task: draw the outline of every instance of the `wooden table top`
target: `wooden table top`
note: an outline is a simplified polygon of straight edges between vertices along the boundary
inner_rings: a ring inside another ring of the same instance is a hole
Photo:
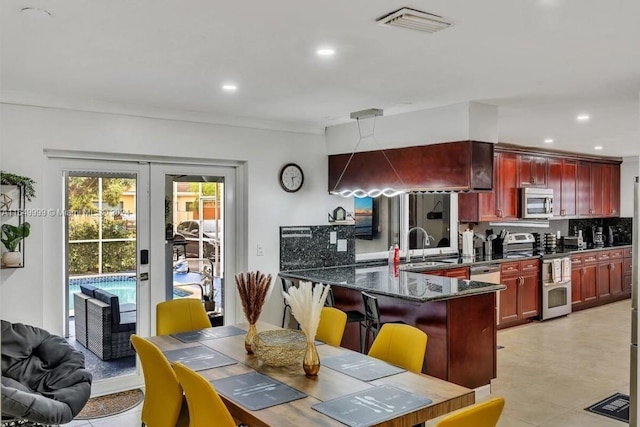
[[[249,410],[220,395],[235,419],[249,426],[285,426],[289,425],[342,426],[343,424],[311,408],[315,404],[381,385],[390,385],[431,399],[432,403],[427,406],[375,425],[409,427],[434,418],[471,404],[475,403],[475,394],[473,390],[432,377],[407,371],[369,382],[365,382],[321,365],[323,358],[353,352],[348,349],[322,344],[317,346],[321,367],[318,376],[314,378],[306,377],[301,365],[283,368],[264,365],[255,355],[247,355],[244,346],[245,334],[191,343],[184,343],[169,335],[148,338],[163,351],[202,345],[206,346],[234,359],[240,363],[201,371],[198,372],[209,380],[213,380],[256,371],[280,381],[308,395],[306,398],[255,411]],[[282,328],[264,323],[257,323],[258,332]],[[239,324],[238,327],[246,330],[249,324]]]

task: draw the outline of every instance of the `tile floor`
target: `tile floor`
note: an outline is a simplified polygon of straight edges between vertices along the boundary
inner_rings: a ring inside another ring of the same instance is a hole
[[[498,350],[498,378],[492,382],[492,395],[504,396],[506,400],[505,410],[497,427],[596,427],[623,426],[628,424],[585,411],[584,408],[617,392],[629,394],[629,351],[631,310],[630,299],[574,313],[569,316],[498,331],[498,343],[505,348]],[[89,426],[102,427],[112,426],[125,427],[139,427],[141,405],[129,411],[113,417],[84,421],[75,421],[67,425],[71,427]],[[425,425],[431,427],[436,426],[437,420],[433,420]]]

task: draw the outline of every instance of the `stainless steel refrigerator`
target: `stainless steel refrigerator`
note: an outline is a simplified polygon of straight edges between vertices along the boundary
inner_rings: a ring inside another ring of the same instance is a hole
[[[630,415],[629,419],[631,427],[638,427],[638,412],[639,384],[640,386],[639,376],[640,372],[638,364],[638,344],[639,340],[638,333],[639,314],[638,307],[639,292],[638,285],[639,281],[638,276],[639,272],[640,248],[639,246],[640,224],[639,216],[640,212],[640,190],[639,177],[635,177],[634,188],[634,204],[632,252],[633,256],[632,261],[632,316],[630,361],[631,359],[630,374]]]

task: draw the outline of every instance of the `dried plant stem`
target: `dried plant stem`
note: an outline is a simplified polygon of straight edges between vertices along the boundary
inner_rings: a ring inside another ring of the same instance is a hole
[[[271,275],[265,275],[259,271],[255,272],[250,272],[243,274],[241,273],[234,276],[245,316],[250,324],[255,324],[260,316],[262,308],[270,292],[272,279]]]
[[[308,343],[314,341],[318,326],[322,309],[331,286],[319,284],[314,285],[310,282],[300,282],[298,287],[290,287],[288,293],[283,291],[283,295],[291,307],[293,315],[300,325],[301,330],[306,334]]]

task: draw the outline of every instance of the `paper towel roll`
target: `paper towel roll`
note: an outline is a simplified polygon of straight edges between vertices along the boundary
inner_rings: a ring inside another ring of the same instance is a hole
[[[462,253],[463,257],[470,257],[474,255],[474,251],[473,242],[474,234],[472,230],[465,230],[462,234]]]

